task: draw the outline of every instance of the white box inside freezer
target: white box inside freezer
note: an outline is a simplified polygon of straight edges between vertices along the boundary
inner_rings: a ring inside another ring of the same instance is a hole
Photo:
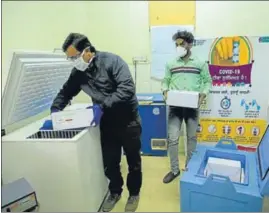
[[[199,94],[198,92],[186,91],[181,91],[171,90],[173,91],[168,91],[167,95],[167,99],[166,101],[167,105],[172,106],[184,107],[189,108],[193,108],[197,109],[198,107],[199,98]]]
[[[88,127],[92,126],[92,122],[94,117],[93,110],[91,109],[71,109],[67,110],[66,110],[58,112],[52,113],[51,116],[54,130],[61,130],[74,129]]]
[[[209,176],[212,174],[216,175],[220,175],[228,177],[232,182],[236,182],[241,183],[239,182],[243,181],[242,176],[242,169],[241,162],[236,160],[224,159],[212,157],[209,157],[208,160],[206,167],[204,172],[205,176]]]

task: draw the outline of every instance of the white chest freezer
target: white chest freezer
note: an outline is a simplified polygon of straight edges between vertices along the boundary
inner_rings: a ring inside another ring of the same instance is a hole
[[[100,207],[105,197],[108,190],[108,182],[104,174],[101,150],[99,127],[93,127],[81,129],[64,131],[40,130],[45,120],[50,119],[50,116],[44,117],[52,102],[57,93],[69,76],[72,67],[62,54],[30,52],[14,52],[11,64],[6,85],[2,99],[2,129],[5,129],[6,135],[2,137],[2,176],[4,185],[20,178],[24,178],[31,184],[35,191],[40,205],[39,212],[96,212]]]

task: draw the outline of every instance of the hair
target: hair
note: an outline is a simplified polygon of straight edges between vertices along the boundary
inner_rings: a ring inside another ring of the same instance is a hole
[[[194,37],[192,33],[185,31],[179,31],[175,33],[172,38],[173,40],[174,41],[175,41],[180,38],[181,39],[182,39],[188,43],[191,44],[194,42]]]
[[[70,45],[72,45],[80,52],[82,52],[85,48],[90,47],[90,51],[93,52],[97,51],[94,48],[91,43],[86,36],[78,33],[70,33],[65,40],[62,46],[62,48],[63,52],[67,52],[66,51]]]

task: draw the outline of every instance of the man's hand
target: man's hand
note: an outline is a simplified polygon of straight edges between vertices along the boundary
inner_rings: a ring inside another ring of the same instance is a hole
[[[200,107],[202,103],[205,99],[206,98],[206,94],[202,93],[199,94],[199,99],[198,106]]]
[[[87,109],[91,109],[92,107],[93,111],[94,117],[91,123],[91,125],[97,126],[98,125],[99,125],[101,118],[103,114],[102,108],[99,106],[101,105],[93,104],[93,106],[87,107]]]

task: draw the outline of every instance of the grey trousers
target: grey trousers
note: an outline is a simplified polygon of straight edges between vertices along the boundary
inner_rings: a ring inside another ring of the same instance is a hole
[[[193,151],[195,151],[197,143],[197,138],[196,134],[199,122],[199,110],[187,108],[175,107],[170,107],[169,109],[168,124],[168,152],[170,159],[171,171],[175,174],[179,172],[178,146],[181,126],[182,126],[183,119],[184,120],[186,124],[187,136],[187,157],[185,165],[186,168],[188,163],[191,158]]]

